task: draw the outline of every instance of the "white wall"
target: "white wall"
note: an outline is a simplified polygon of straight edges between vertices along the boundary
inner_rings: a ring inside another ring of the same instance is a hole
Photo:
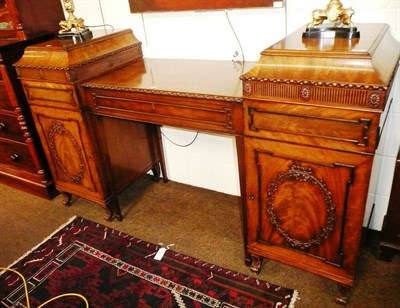
[[[117,29],[132,28],[135,35],[143,44],[144,57],[234,60],[258,61],[260,51],[309,22],[311,11],[316,8],[324,8],[329,0],[286,0],[286,8],[269,8],[213,11],[134,14],[130,13],[128,0],[75,0],[75,15],[85,18],[85,24],[91,26],[109,24]],[[239,180],[237,165],[235,140],[230,137],[200,133],[193,145],[186,147],[178,147],[164,138],[164,145],[167,162],[167,169],[171,180],[235,195],[240,195]],[[397,92],[387,127],[389,133],[384,136],[375,160],[364,225],[366,226],[372,206],[375,202],[375,208],[370,227],[377,230],[381,229],[383,217],[386,212],[396,154],[400,138],[400,110],[399,93]],[[383,22],[390,24],[392,35],[400,41],[400,0],[341,0],[344,6],[351,6],[355,11],[353,22]],[[164,127],[163,133],[178,144],[188,144],[195,136],[196,132]]]

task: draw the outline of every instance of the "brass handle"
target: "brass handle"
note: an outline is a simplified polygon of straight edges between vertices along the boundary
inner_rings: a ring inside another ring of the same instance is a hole
[[[6,124],[1,122],[0,123],[0,131],[7,129],[6,128]]]
[[[254,200],[254,194],[253,196],[252,194],[248,196],[249,201],[250,200]]]
[[[11,160],[15,162],[19,161],[20,157],[18,154],[12,154],[11,156]]]

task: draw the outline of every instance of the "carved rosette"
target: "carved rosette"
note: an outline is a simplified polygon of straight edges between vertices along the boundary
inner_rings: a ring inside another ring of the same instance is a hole
[[[323,181],[316,178],[312,172],[311,168],[304,167],[296,165],[292,165],[287,172],[280,172],[276,178],[271,183],[267,195],[267,213],[269,216],[271,222],[275,229],[286,241],[289,245],[303,250],[315,245],[321,245],[322,242],[327,239],[333,230],[335,225],[336,219],[335,205],[332,200],[330,191],[326,187]],[[326,204],[327,217],[325,226],[321,228],[319,233],[309,240],[301,240],[291,237],[291,235],[282,228],[280,223],[279,218],[275,212],[275,195],[281,185],[288,181],[294,181],[307,182],[318,187],[319,191],[324,195],[325,204]]]
[[[379,93],[374,92],[369,95],[368,100],[369,106],[372,108],[376,108],[380,106],[381,104],[381,98],[379,94]]]
[[[306,85],[304,85],[300,87],[300,96],[303,100],[308,101],[310,98],[310,87]]]
[[[64,126],[60,122],[55,122],[49,131],[49,144],[52,155],[54,159],[60,167],[64,173],[68,176],[73,183],[79,183],[82,179],[84,175],[85,167],[85,163],[81,148],[76,140],[68,130],[66,130]],[[62,136],[67,137],[73,146],[73,150],[75,150],[79,161],[79,170],[72,174],[67,168],[64,164],[58,153],[56,145],[56,138]]]
[[[244,96],[250,96],[252,93],[252,87],[251,82],[247,81],[246,80],[243,84],[243,92]]]

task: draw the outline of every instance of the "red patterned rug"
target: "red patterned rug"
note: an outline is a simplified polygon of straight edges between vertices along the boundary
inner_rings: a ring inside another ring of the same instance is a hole
[[[64,293],[77,293],[84,296],[91,307],[111,308],[128,307],[293,307],[297,297],[297,292],[226,269],[167,249],[161,261],[153,258],[159,249],[159,245],[152,244],[85,219],[75,217],[11,266],[25,277],[29,291],[29,299],[31,307],[38,307],[47,300]],[[0,296],[1,304],[6,307],[27,307],[22,280],[17,274],[7,271],[0,275]],[[64,297],[50,303],[47,307],[87,307],[79,297]]]

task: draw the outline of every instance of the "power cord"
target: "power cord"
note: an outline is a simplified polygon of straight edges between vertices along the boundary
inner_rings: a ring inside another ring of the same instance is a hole
[[[113,30],[115,30],[113,26],[109,24],[105,24],[101,25],[87,25],[85,26],[89,28],[102,27],[109,27]]]
[[[168,141],[177,146],[182,147],[187,147],[193,144],[196,140],[198,136],[199,132],[200,131],[197,131],[195,136],[192,141],[187,144],[181,145],[183,144],[179,144],[173,141],[169,138],[168,137],[165,133],[161,132],[161,133]]]
[[[83,295],[76,293],[66,293],[54,297],[48,300],[44,303],[37,307],[38,308],[39,308],[43,307],[49,303],[54,301],[60,298],[65,297],[71,296],[72,297],[78,297],[82,299],[85,303],[87,308],[89,308],[89,304],[87,300]],[[10,271],[16,274],[21,278],[23,282],[26,300],[27,304],[27,308],[30,308],[29,294],[26,280],[24,276],[22,274],[15,270],[10,268],[0,268],[1,271]]]
[[[241,54],[243,63],[245,62],[245,58],[242,46],[240,41],[235,30],[234,30],[233,26],[231,22],[227,11],[225,11],[225,14],[229,25],[236,39],[240,49],[241,50]],[[234,54],[234,58],[236,58],[238,56],[238,52],[236,51]]]

